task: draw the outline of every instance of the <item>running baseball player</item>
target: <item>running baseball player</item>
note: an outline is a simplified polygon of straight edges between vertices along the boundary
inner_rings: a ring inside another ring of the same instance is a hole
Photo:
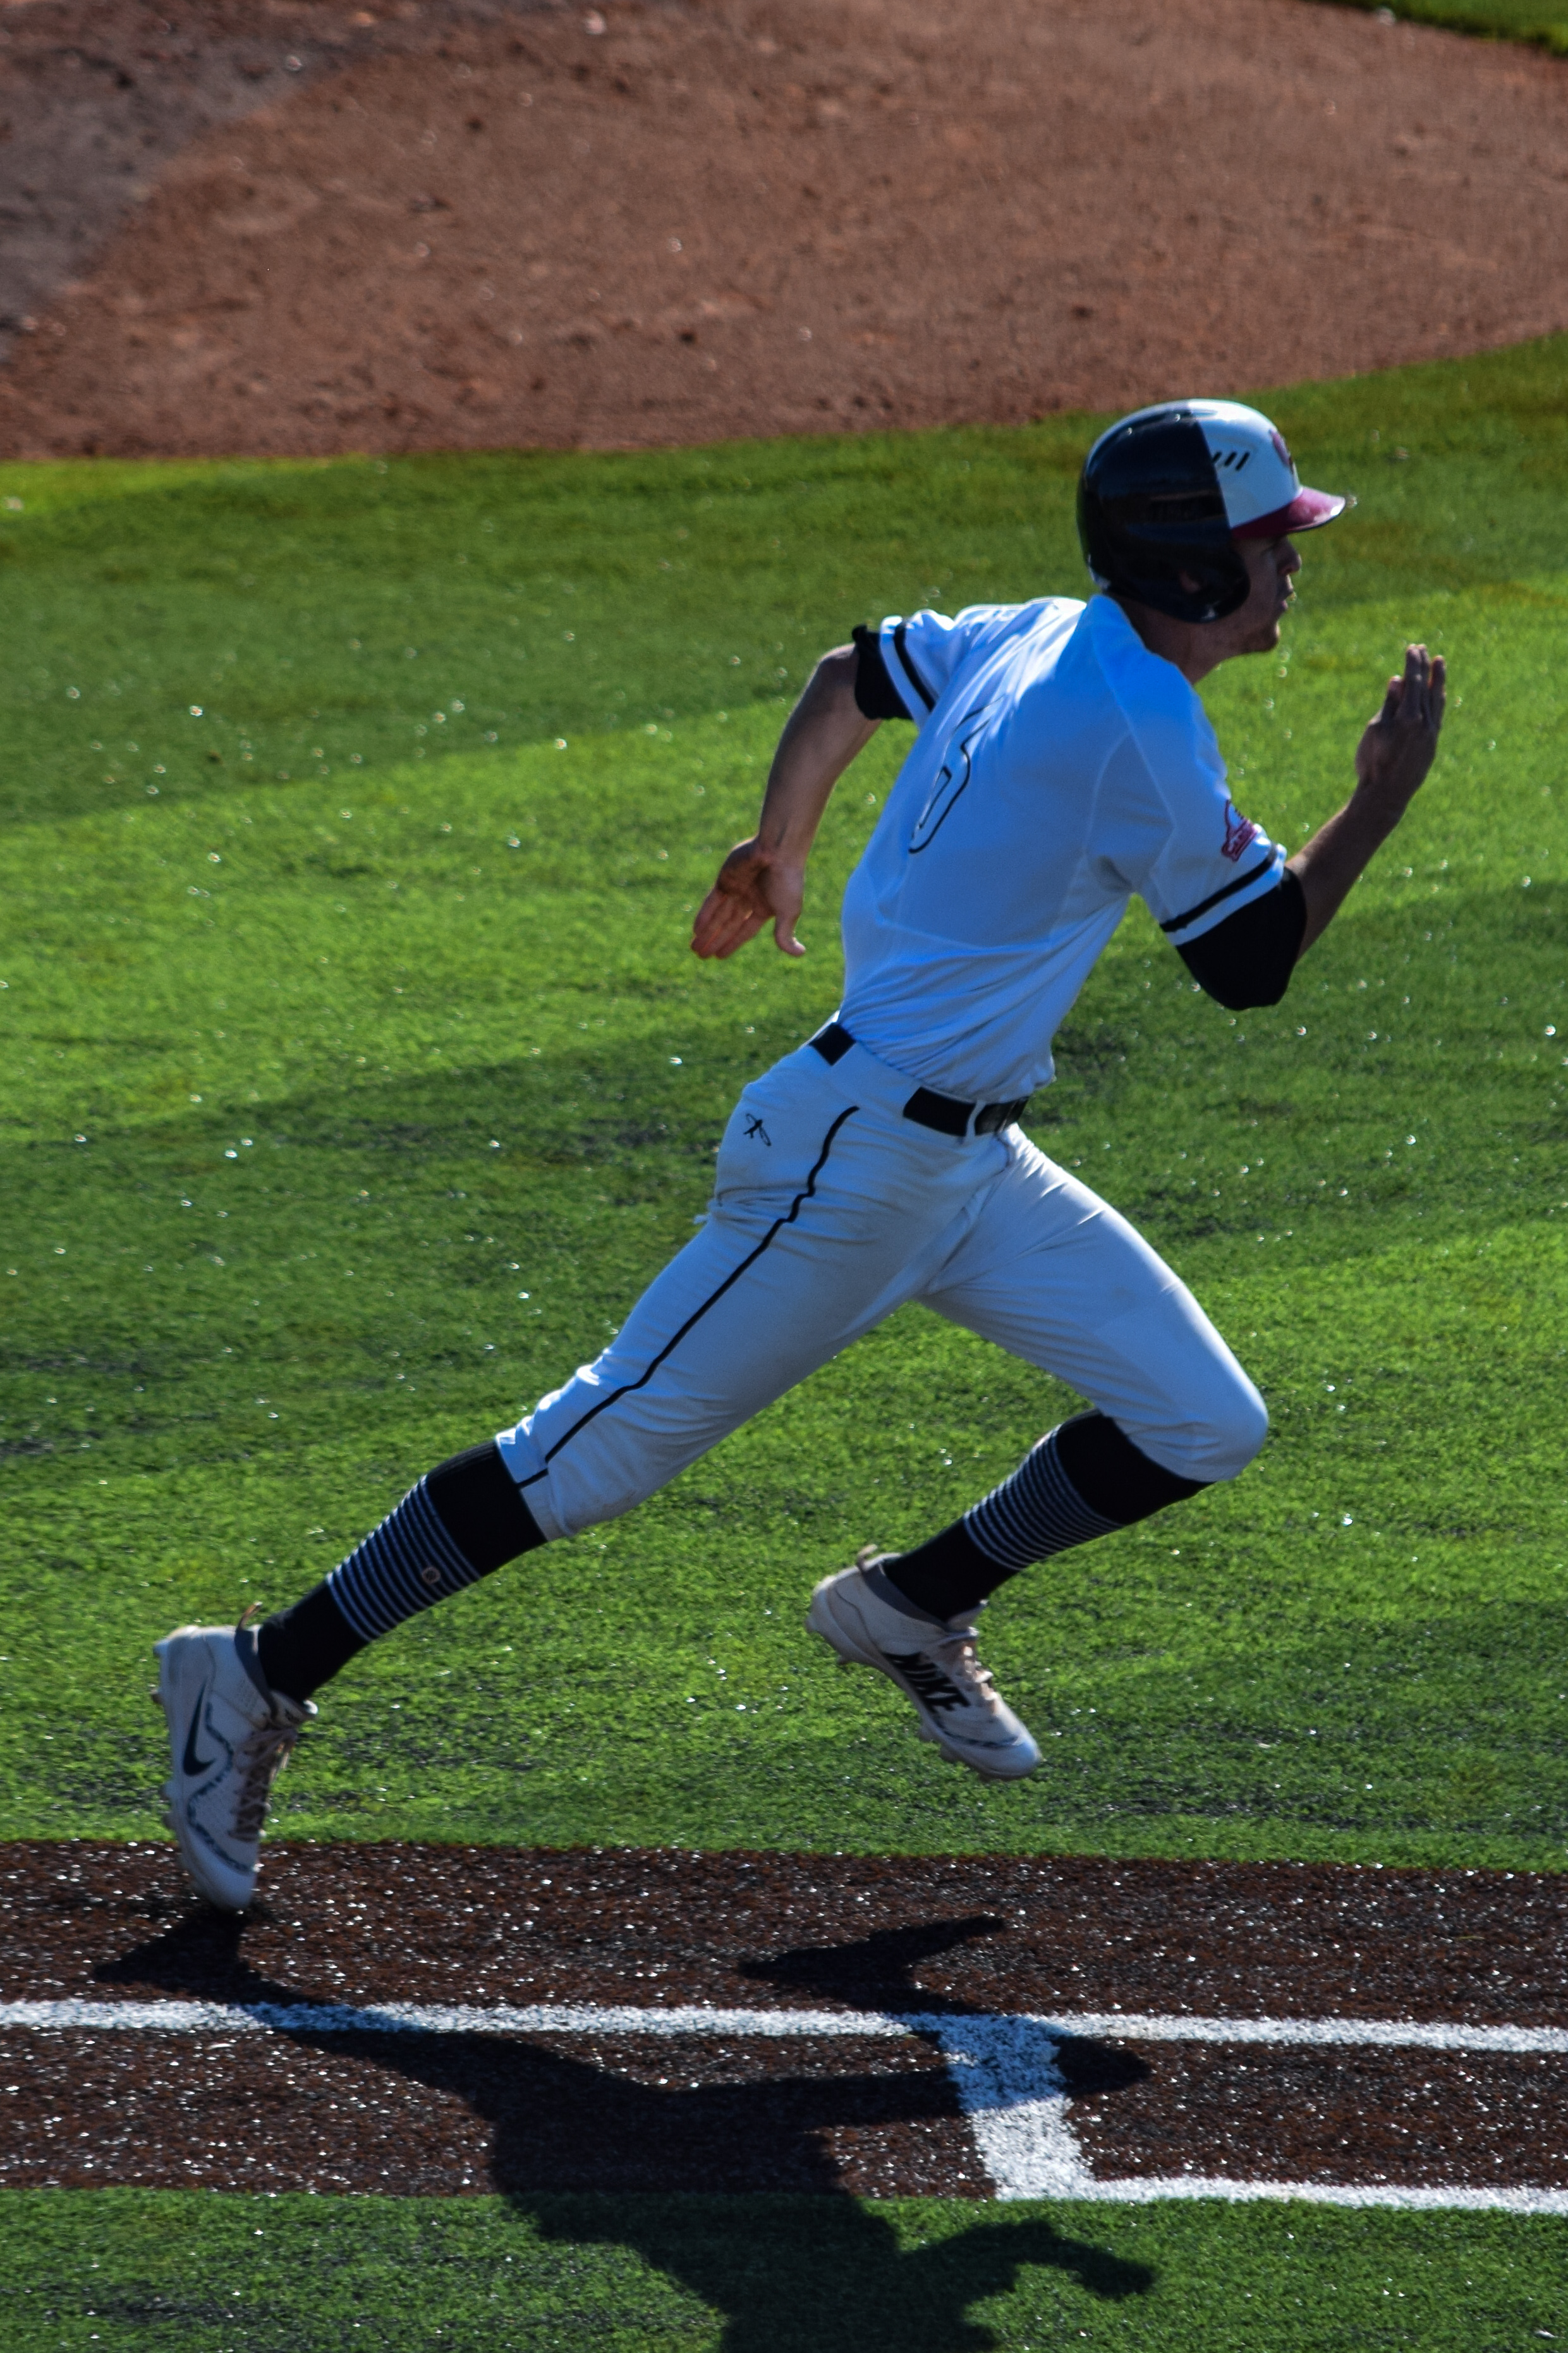
[[[781,735],[756,834],[730,853],[695,921],[695,953],[729,957],[766,926],[792,956],[813,839],[837,781],[884,722],[913,725],[914,740],[844,897],[845,997],[834,1019],[743,1092],[722,1137],[707,1221],[635,1305],[612,1344],[516,1424],[432,1469],[324,1581],[258,1626],[179,1629],[156,1646],[172,1755],[169,1815],[187,1868],[211,1903],[237,1910],[252,1896],[270,1783],[326,1683],[368,1643],[532,1548],[623,1514],[907,1301],[916,1301],[1068,1384],[1089,1408],[1047,1433],[997,1489],[911,1551],[860,1556],[815,1587],[806,1622],[843,1661],[885,1675],[911,1704],[920,1736],[988,1779],[1017,1779],[1037,1765],[1039,1749],[977,1658],[975,1612],[1008,1577],[1241,1473],[1265,1439],[1261,1397],[1195,1299],[1123,1217],[1035,1147],[1016,1122],[1052,1071],[1051,1040],[1135,894],[1206,992],[1231,1009],[1274,1003],[1431,768],[1444,712],[1444,663],[1415,644],[1356,748],[1354,788],[1340,811],[1291,858],[1231,802],[1225,765],[1195,687],[1223,661],[1274,650],[1300,564],[1293,535],[1330,522],[1348,501],[1301,486],[1283,439],[1264,416],[1235,403],[1194,401],[1132,414],[1093,444],[1079,484],[1079,530],[1097,595],[894,617],[824,656]]]

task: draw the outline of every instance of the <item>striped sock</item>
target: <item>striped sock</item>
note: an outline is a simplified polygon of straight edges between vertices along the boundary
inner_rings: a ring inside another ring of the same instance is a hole
[[[1117,1529],[1126,1524],[1091,1510],[1062,1466],[1058,1448],[1059,1428],[1039,1441],[1016,1472],[963,1515],[963,1525],[972,1543],[1005,1574],[1015,1574],[1036,1562]]]
[[[487,1571],[474,1565],[449,1535],[430,1497],[428,1477],[422,1477],[389,1514],[325,1580],[334,1603],[353,1632],[368,1642],[384,1635],[403,1621],[449,1595],[478,1581]]]
[[[868,1578],[883,1598],[947,1623],[978,1607],[1005,1580],[1037,1561],[1135,1523],[1200,1491],[1204,1483],[1168,1470],[1148,1456],[1109,1418],[1093,1409],[1058,1426],[1037,1445],[1015,1474],[953,1524],[910,1553],[886,1556]],[[1100,1507],[1115,1503],[1115,1517]]]
[[[523,1555],[545,1541],[492,1440],[449,1457],[424,1476],[388,1517],[335,1570],[292,1604],[271,1614],[257,1630],[257,1664],[268,1687],[302,1702],[340,1672],[364,1646],[408,1618]]]

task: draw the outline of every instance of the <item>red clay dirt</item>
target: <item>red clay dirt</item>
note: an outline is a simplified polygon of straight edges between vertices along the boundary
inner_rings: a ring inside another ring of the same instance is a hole
[[[645,445],[802,431],[1026,418],[1062,406],[1112,406],[1465,353],[1568,326],[1568,63],[1302,0],[603,0],[603,5],[275,5],[243,18],[207,0],[163,0],[165,76],[187,93],[135,132],[130,93],[91,61],[136,14],[130,0],[36,0],[0,8],[0,106],[23,124],[35,83],[70,121],[68,52],[103,142],[79,139],[28,265],[38,285],[68,265],[77,276],[33,309],[0,378],[0,453],[287,453],[516,445]],[[136,138],[162,166],[116,232]]]

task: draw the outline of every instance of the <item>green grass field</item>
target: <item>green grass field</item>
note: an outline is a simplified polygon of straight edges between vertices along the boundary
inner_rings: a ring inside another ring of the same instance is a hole
[[[889,728],[842,790],[822,844],[804,966],[758,946],[721,969],[689,957],[686,918],[721,848],[748,825],[783,704],[816,648],[879,609],[1081,586],[1068,510],[1081,425],[626,459],[10,472],[1,574],[12,649],[4,1057],[5,1619],[3,1819],[8,1831],[148,1835],[161,1728],[143,1694],[150,1641],[178,1618],[286,1599],[331,1562],[431,1460],[496,1428],[595,1348],[703,1205],[711,1147],[738,1083],[814,1027],[836,1001],[836,895],[897,756]],[[1358,491],[1356,515],[1314,543],[1282,659],[1222,673],[1213,701],[1247,806],[1293,841],[1342,797],[1356,731],[1407,630],[1451,654],[1456,702],[1443,761],[1415,813],[1279,1009],[1233,1018],[1199,996],[1144,918],[1128,923],[1075,1013],[1036,1132],[1147,1228],[1209,1304],[1269,1392],[1277,1434],[1247,1479],[1014,1587],[989,1644],[1047,1742],[1047,1767],[1026,1788],[986,1791],[910,1746],[891,1698],[834,1674],[798,1624],[808,1582],[864,1539],[912,1540],[989,1485],[1069,1400],[976,1342],[911,1310],[626,1521],[532,1560],[396,1636],[337,1688],[283,1795],[291,1832],[870,1847],[1047,1847],[1558,1865],[1568,1824],[1559,1416],[1564,1352],[1563,987],[1563,351],[1286,396],[1281,407],[1315,474]]]
[[[0,593],[5,615],[0,1437],[5,1498],[0,1815],[5,1835],[153,1837],[161,1725],[146,1702],[150,1643],[173,1622],[285,1599],[324,1570],[431,1461],[494,1430],[596,1347],[703,1206],[710,1153],[735,1088],[834,1006],[837,896],[898,756],[889,728],[842,786],[820,849],[800,967],[760,946],[717,970],[686,953],[687,918],[722,847],[747,827],[784,708],[818,649],[883,610],[1081,589],[1070,493],[1089,425],[1068,417],[1034,428],[635,456],[0,469]],[[1275,1435],[1246,1480],[1010,1588],[986,1647],[1047,1753],[1034,1782],[995,1792],[940,1768],[884,1697],[811,1654],[799,1616],[811,1580],[863,1540],[911,1541],[983,1492],[1072,1400],[1031,1373],[911,1310],[620,1525],[533,1557],[387,1641],[338,1685],[279,1794],[290,1835],[1309,1857],[1561,1869],[1568,1833],[1568,1684],[1561,1441],[1568,1283],[1568,984],[1563,955],[1568,691],[1568,340],[1476,361],[1271,396],[1308,478],[1357,492],[1357,513],[1314,541],[1281,659],[1222,673],[1210,697],[1245,807],[1294,842],[1343,797],[1355,735],[1407,633],[1449,655],[1455,691],[1444,755],[1417,808],[1278,1009],[1233,1018],[1197,994],[1145,918],[1129,920],[1076,1010],[1034,1130],[1136,1219],[1193,1283],[1268,1393]],[[362,2318],[363,2343],[691,2346],[833,2345],[821,2317],[787,2337],[763,2307],[816,2229],[768,2209],[735,2255],[700,2212],[536,2215],[349,2203],[279,2203],[279,2269],[230,2326],[220,2255],[253,2230],[244,2200],[9,2200],[10,2260],[58,2273],[58,2343],[311,2346]],[[1201,2211],[990,2216],[961,2204],[841,2216],[845,2295],[889,2266],[928,2331],[889,2344],[1517,2345],[1541,2325],[1551,2225]],[[1100,2251],[1091,2277],[1047,2249],[1011,2284],[999,2232],[1056,2230]],[[114,2278],[115,2310],[87,2317],[89,2261]],[[501,2327],[500,2264],[530,2283]]]
[[[1423,22],[1472,37],[1517,40],[1543,47],[1556,55],[1568,54],[1568,14],[1552,0],[1332,0],[1332,5],[1346,5],[1416,22]]]
[[[514,2211],[498,2200],[214,2197],[124,2192],[12,2194],[2,2202],[0,2348],[6,2353],[341,2353],[345,2346],[396,2353],[534,2353],[592,2347],[595,2353],[1038,2353],[1090,2343],[1112,2353],[1518,2353],[1563,2331],[1562,2224],[1491,2215],[1350,2214],[1312,2208],[984,2206],[963,2200],[860,2201],[802,2198],[533,2199]]]

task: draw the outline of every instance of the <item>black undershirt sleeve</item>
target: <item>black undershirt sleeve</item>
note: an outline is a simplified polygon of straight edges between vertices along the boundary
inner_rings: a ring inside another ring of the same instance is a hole
[[[1279,885],[1177,951],[1203,990],[1232,1012],[1276,1004],[1284,997],[1300,952],[1306,923],[1305,898],[1298,877],[1287,867]]]
[[[888,671],[881,649],[879,632],[861,626],[855,627],[852,635],[858,655],[855,691],[856,704],[865,718],[875,720],[895,719],[908,721],[910,715]]]

